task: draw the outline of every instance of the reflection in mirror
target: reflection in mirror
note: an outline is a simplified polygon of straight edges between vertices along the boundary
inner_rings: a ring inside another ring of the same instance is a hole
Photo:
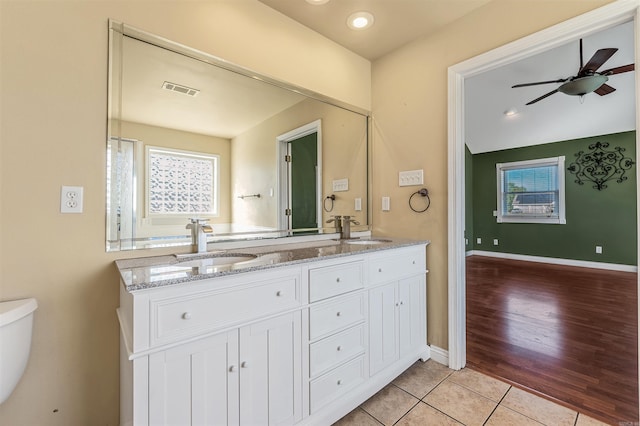
[[[368,119],[366,113],[242,69],[212,57],[117,23],[111,22],[109,134],[107,148],[107,250],[119,250],[191,244],[190,232],[186,227],[190,217],[207,219],[214,232],[208,235],[209,242],[244,239],[271,238],[334,231],[326,222],[334,215],[352,215],[362,224],[361,229],[368,229],[367,137]],[[334,193],[335,201],[325,199]]]

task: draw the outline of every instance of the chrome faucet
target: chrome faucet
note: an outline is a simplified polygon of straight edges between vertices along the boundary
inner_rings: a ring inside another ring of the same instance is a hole
[[[205,253],[207,250],[207,234],[213,233],[213,229],[212,226],[207,224],[207,219],[190,218],[190,223],[186,224],[186,229],[191,229],[192,245],[192,253]]]
[[[342,227],[341,216],[339,215],[335,215],[337,216],[334,216],[330,219],[325,222],[328,223],[335,223],[335,232],[341,234],[342,234]]]
[[[353,222],[354,225],[360,225],[360,223],[354,219],[351,218],[351,216],[345,215],[346,216],[342,216],[341,237],[341,239],[350,239],[351,237],[351,233],[350,226]]]

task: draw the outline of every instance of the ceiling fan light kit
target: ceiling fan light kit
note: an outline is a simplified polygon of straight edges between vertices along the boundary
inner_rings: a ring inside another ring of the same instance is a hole
[[[516,88],[555,83],[562,83],[559,87],[527,103],[526,105],[531,105],[552,95],[558,92],[573,96],[580,96],[581,98],[588,93],[594,92],[601,96],[609,94],[617,90],[606,83],[611,75],[634,71],[636,65],[630,64],[613,68],[600,72],[596,71],[617,52],[618,48],[606,48],[598,50],[584,66],[583,64],[582,39],[580,39],[580,66],[577,75],[562,79],[521,84],[517,84],[511,87]]]

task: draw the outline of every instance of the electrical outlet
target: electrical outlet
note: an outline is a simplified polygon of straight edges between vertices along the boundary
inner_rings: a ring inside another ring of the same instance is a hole
[[[482,239],[481,238],[477,238],[476,240],[476,244],[480,244],[482,243]]]
[[[384,197],[382,197],[382,211],[390,211],[390,197],[386,196]]]
[[[71,186],[62,186],[61,192],[60,203],[60,213],[83,213],[83,187]]]
[[[603,253],[603,249],[602,246],[596,246],[595,249],[595,253],[597,254],[601,254]]]
[[[335,180],[333,180],[333,191],[336,192],[348,191],[348,180],[346,177],[345,179]]]
[[[498,239],[493,239],[493,244],[494,246],[498,246],[499,242]]]
[[[362,209],[362,199],[360,198],[355,198],[354,201],[354,207],[355,211],[361,211]]]
[[[468,238],[465,238],[465,245],[468,245],[469,243],[469,242]]]
[[[424,176],[423,170],[414,170],[410,171],[403,171],[399,172],[399,186],[405,186],[422,185],[424,180],[423,174]]]

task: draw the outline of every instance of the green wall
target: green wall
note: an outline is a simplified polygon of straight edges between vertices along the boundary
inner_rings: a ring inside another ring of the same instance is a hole
[[[575,154],[581,150],[587,152],[589,145],[598,141],[610,143],[608,150],[618,146],[625,148],[625,155],[635,160],[635,131],[614,134],[472,155],[472,178],[467,180],[467,193],[471,189],[473,219],[470,231],[473,237],[469,245],[475,250],[631,265],[636,265],[637,254],[636,203],[636,165],[624,175],[629,179],[620,184],[613,180],[607,182],[608,187],[598,192],[589,181],[582,185],[575,184],[575,176],[566,170],[575,159]],[[496,163],[500,163],[550,157],[565,155],[566,224],[531,224],[497,223],[493,213],[496,208]],[[595,254],[595,245],[603,246],[603,254]],[[475,238],[482,238],[482,244],[476,244]],[[493,246],[493,239],[498,239],[499,245]]]

